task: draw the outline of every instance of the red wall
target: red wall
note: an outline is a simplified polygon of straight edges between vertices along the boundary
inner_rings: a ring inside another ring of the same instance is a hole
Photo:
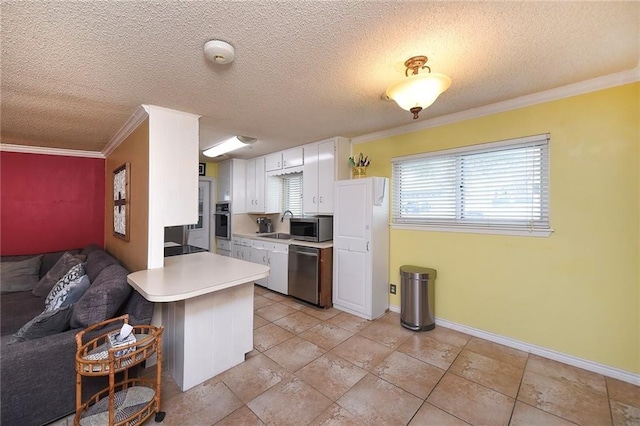
[[[0,255],[30,254],[80,248],[92,243],[104,248],[105,192],[105,160],[101,159],[5,152],[0,152]]]

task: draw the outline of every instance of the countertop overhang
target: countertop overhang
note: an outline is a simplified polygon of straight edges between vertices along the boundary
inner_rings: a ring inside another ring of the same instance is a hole
[[[128,283],[140,293],[146,299],[153,302],[171,302],[183,300],[207,294],[250,282],[269,276],[269,267],[264,265],[249,262],[208,252],[201,252],[165,258],[164,267],[139,271],[129,274],[127,278]]]

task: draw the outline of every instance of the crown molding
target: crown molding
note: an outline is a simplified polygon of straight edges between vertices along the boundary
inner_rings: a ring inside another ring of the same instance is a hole
[[[132,115],[111,139],[102,151],[103,158],[105,158],[113,152],[149,115],[148,110],[145,105],[143,105],[138,107]]]
[[[89,151],[66,149],[45,147],[24,145],[20,145],[0,143],[0,151],[7,152],[12,152],[34,154],[52,155],[63,156],[104,159],[105,157],[101,152],[95,151]]]
[[[634,69],[604,76],[552,89],[499,102],[422,121],[351,138],[352,145],[359,144],[408,133],[499,113],[574,96],[593,92],[640,81],[640,65]]]

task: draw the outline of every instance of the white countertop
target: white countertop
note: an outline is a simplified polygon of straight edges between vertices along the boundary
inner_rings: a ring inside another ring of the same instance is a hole
[[[188,299],[257,280],[269,275],[269,267],[264,265],[252,263],[246,261],[218,255],[208,252],[202,252],[165,258],[164,267],[134,272],[128,275],[127,281],[134,288],[146,299],[153,302],[170,302]]]
[[[270,242],[310,247],[318,248],[322,249],[329,248],[333,247],[333,241],[327,241],[318,243],[303,241],[292,239],[280,239],[266,238],[260,234],[252,233],[254,234],[246,233],[234,233],[233,235],[234,237],[247,238]]]

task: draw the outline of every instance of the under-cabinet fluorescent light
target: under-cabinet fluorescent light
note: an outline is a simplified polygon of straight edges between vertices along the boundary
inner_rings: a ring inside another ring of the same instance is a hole
[[[220,143],[204,151],[203,154],[208,157],[216,157],[243,147],[251,143],[255,142],[256,138],[249,138],[241,136],[236,136]]]

